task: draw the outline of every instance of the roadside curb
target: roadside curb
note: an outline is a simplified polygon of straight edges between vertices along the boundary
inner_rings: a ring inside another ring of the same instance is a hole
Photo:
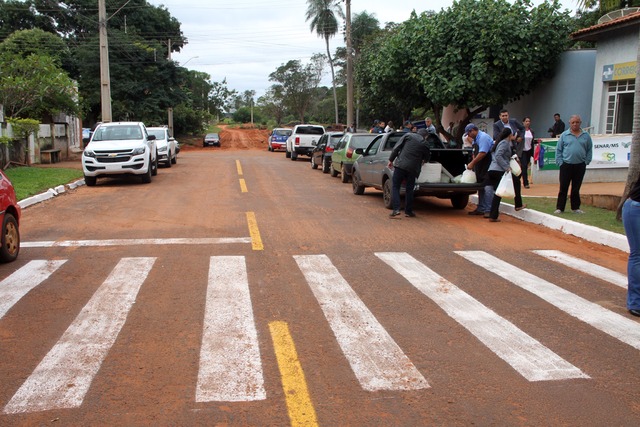
[[[608,231],[592,226],[579,223],[571,220],[529,209],[524,209],[520,211],[515,211],[515,206],[502,202],[500,208],[500,212],[527,222],[537,224],[575,236],[591,242],[604,245],[629,253],[630,249],[626,236],[621,234]],[[477,195],[473,195],[469,198],[471,202],[477,204]]]
[[[66,185],[60,185],[54,188],[49,188],[46,192],[35,195],[24,199],[18,202],[19,207],[22,209],[43,201],[48,200],[58,195],[66,192],[66,187],[70,190],[74,189],[85,184],[84,179],[81,179]]]

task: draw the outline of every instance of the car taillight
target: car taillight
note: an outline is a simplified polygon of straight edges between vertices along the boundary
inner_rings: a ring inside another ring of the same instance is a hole
[[[295,145],[300,145],[300,137],[296,137],[295,140]]]
[[[349,147],[346,153],[346,157],[348,158],[352,158],[353,152],[354,152],[353,148]]]
[[[334,150],[334,148],[332,147],[326,147],[325,152],[333,152]]]

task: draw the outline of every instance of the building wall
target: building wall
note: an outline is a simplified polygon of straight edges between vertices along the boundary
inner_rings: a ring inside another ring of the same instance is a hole
[[[593,98],[591,114],[593,128],[589,133],[601,134],[605,134],[606,106],[606,100],[607,94],[605,90],[607,86],[602,77],[604,65],[615,64],[636,61],[638,48],[638,27],[620,33],[614,38],[608,38],[599,40],[595,65],[595,73],[593,81]]]
[[[571,115],[577,114],[581,116],[584,128],[591,126],[592,108],[592,97],[594,85],[594,75],[596,59],[596,49],[591,49],[566,51],[562,53],[556,73],[553,78],[542,84],[531,93],[514,102],[508,104],[503,107],[509,110],[510,116],[521,120],[526,116],[531,117],[532,124],[531,126],[537,138],[549,137],[548,129],[554,124],[553,115],[558,112],[568,128],[568,120]]]

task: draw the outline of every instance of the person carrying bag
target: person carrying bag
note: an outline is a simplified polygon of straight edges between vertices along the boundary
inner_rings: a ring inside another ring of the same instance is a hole
[[[489,167],[488,175],[489,183],[493,186],[495,193],[492,201],[490,213],[488,217],[491,222],[499,222],[499,208],[502,197],[513,193],[512,197],[516,197],[516,211],[523,208],[521,196],[515,192],[512,171],[510,166],[510,162],[512,154],[512,142],[515,138],[510,128],[506,127],[499,134],[499,141],[496,146],[495,151],[492,155],[492,161]],[[502,196],[498,193],[499,187],[501,191]]]

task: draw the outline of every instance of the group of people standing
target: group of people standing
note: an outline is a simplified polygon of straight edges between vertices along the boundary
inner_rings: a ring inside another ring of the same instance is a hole
[[[476,210],[469,212],[470,215],[481,215],[493,222],[498,222],[499,210],[501,199],[495,192],[504,174],[511,171],[510,162],[512,158],[517,161],[522,172],[519,176],[512,175],[515,196],[514,201],[516,211],[526,208],[521,196],[521,185],[530,189],[528,167],[534,153],[535,136],[531,126],[531,117],[525,117],[522,123],[510,117],[507,109],[500,110],[500,118],[493,126],[493,137],[481,131],[472,122],[465,127],[465,137],[472,140],[474,157],[467,168],[475,171],[477,180],[486,184],[483,190],[478,192],[478,204]],[[570,116],[570,130],[565,131],[559,114],[554,114],[555,124],[548,132],[559,138],[556,149],[556,162],[560,169],[559,178],[560,184],[555,213],[560,214],[564,212],[570,187],[571,191],[570,199],[572,212],[579,214],[585,213],[580,209],[580,189],[586,168],[592,159],[592,141],[590,135],[581,128],[581,119],[579,115]]]

